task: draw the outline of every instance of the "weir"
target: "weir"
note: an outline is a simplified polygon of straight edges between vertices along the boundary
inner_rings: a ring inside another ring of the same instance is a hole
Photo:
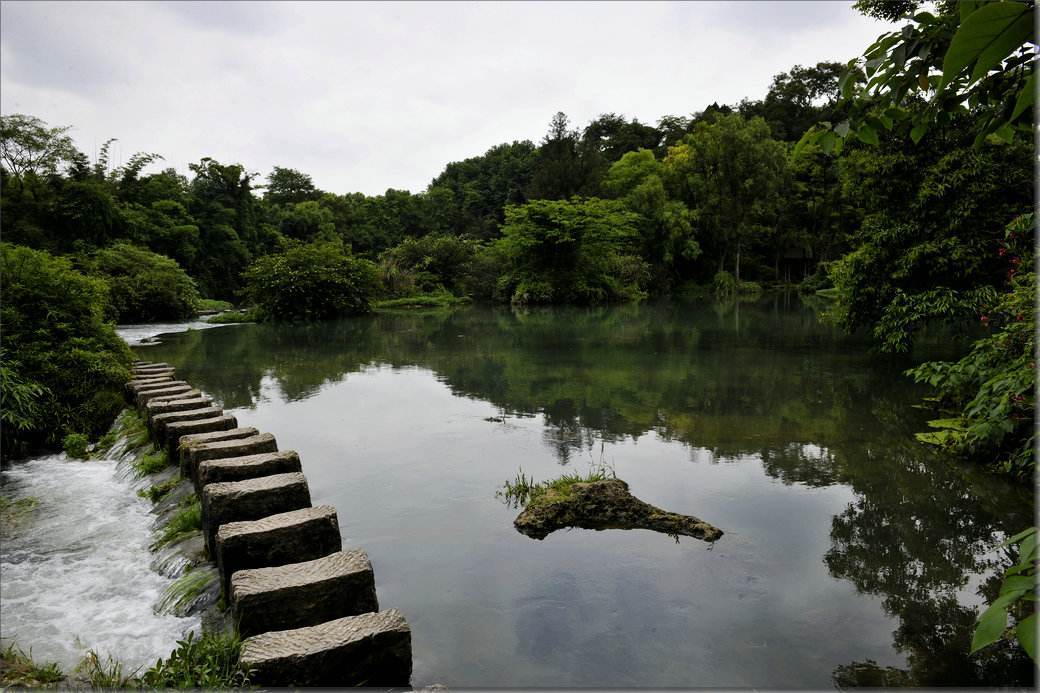
[[[133,367],[133,378],[126,386],[127,397],[144,414],[156,446],[167,449],[171,463],[179,463],[182,476],[192,481],[201,500],[203,533],[210,556],[217,564],[223,592],[243,636],[240,665],[252,671],[251,682],[263,686],[408,686],[412,667],[410,628],[398,609],[379,611],[373,567],[362,549],[343,550],[337,512],[330,506],[312,507],[309,488],[296,451],[279,451],[274,436],[238,426],[235,417],[224,413],[211,399],[184,381],[175,380],[174,369],[166,363],[136,362]]]

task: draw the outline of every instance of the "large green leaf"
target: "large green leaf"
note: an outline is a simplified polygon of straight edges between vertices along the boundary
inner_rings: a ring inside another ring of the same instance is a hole
[[[1001,638],[1006,627],[1007,619],[1006,606],[1020,597],[1022,593],[1014,593],[1000,596],[982,613],[972,639],[970,652],[973,653],[986,646],[995,642]]]
[[[988,3],[975,10],[964,19],[954,36],[944,58],[941,88],[953,80],[970,65],[975,64],[972,80],[985,74],[1021,45],[1032,38],[1033,20],[1033,8],[1023,3],[1010,1]]]
[[[1032,614],[1018,623],[1016,630],[1016,635],[1020,644],[1034,662],[1036,661],[1036,634],[1037,622],[1036,613]]]
[[[1035,73],[1031,72],[1025,81],[1019,92],[1010,120],[1014,122],[1024,111],[1032,106],[1035,100]]]

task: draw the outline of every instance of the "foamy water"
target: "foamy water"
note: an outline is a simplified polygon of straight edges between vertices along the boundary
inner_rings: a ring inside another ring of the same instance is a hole
[[[110,459],[83,462],[54,455],[19,463],[0,473],[0,495],[12,500],[33,496],[39,502],[16,526],[4,528],[0,543],[0,635],[5,646],[13,639],[38,662],[55,661],[69,672],[90,648],[124,663],[125,668],[147,667],[168,654],[189,630],[200,631],[199,619],[156,614],[153,607],[170,580],[151,569],[152,516],[149,502],[137,496],[134,484],[119,467],[115,452]]]
[[[117,325],[116,330],[117,334],[132,346],[144,345],[160,335],[176,333],[191,330],[199,330],[226,327],[228,324],[210,323],[200,320],[193,320],[184,322],[135,324]]]

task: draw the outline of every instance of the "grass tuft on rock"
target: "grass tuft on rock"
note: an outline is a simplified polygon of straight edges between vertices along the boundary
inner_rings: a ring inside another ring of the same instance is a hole
[[[133,466],[139,478],[162,471],[169,466],[167,454],[165,450],[160,450],[143,455],[141,458],[133,462]]]
[[[521,469],[512,481],[506,481],[503,488],[495,495],[504,499],[507,505],[516,508],[522,505],[535,505],[556,500],[563,500],[570,497],[573,485],[579,483],[592,483],[616,477],[612,469],[604,465],[594,467],[584,475],[576,472],[564,474],[553,480],[535,482],[533,477],[527,478]]]
[[[65,677],[58,664],[54,663],[41,664],[34,661],[31,655],[31,651],[27,654],[12,641],[6,648],[0,649],[0,687],[52,687],[63,681]]]
[[[215,570],[210,568],[197,567],[189,570],[171,583],[164,591],[157,604],[157,610],[161,613],[168,613],[180,616],[186,615],[195,600],[209,588],[219,581],[219,575]]]
[[[201,517],[201,503],[198,497],[193,495],[186,499],[180,510],[170,518],[169,522],[165,525],[158,539],[152,545],[152,550],[157,550],[165,546],[179,541],[201,531],[202,526]]]
[[[152,503],[156,503],[166,497],[182,480],[179,475],[158,484],[154,484],[147,488],[138,491],[138,495],[151,501]]]

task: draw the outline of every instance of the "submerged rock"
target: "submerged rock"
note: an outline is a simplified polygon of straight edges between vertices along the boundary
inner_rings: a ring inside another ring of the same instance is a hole
[[[672,535],[684,535],[710,542],[718,540],[723,534],[721,530],[695,517],[664,511],[631,495],[627,483],[616,478],[590,482],[577,482],[568,486],[566,492],[549,489],[528,504],[514,522],[516,530],[539,541],[558,529],[574,527],[597,530],[612,529],[648,529]]]

